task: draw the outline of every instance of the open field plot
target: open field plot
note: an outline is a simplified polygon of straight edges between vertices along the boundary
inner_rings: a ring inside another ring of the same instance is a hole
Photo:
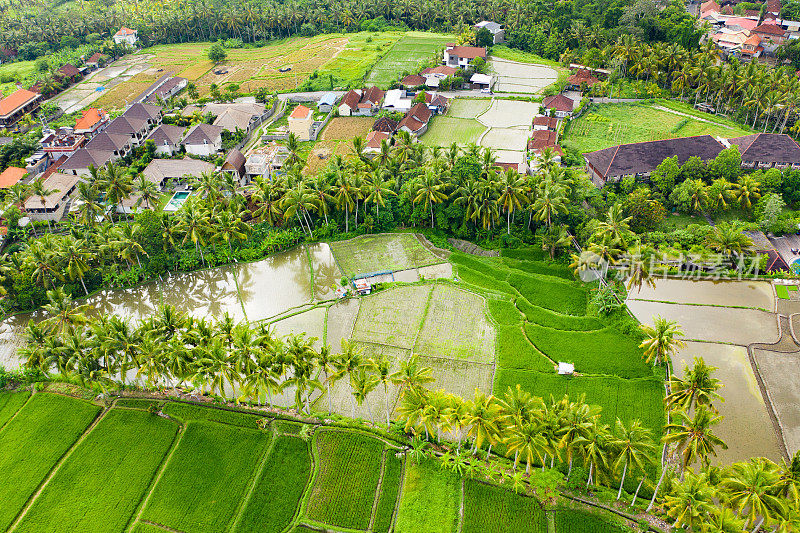
[[[159,524],[188,533],[215,532],[227,530],[240,504],[257,466],[269,442],[269,436],[261,432],[212,422],[189,422],[144,510],[142,520]]]
[[[121,109],[125,107],[126,103],[130,104],[143,92],[159,78],[161,73],[153,74],[147,71],[137,74],[129,79],[112,85],[108,88],[100,92],[100,96],[92,104],[100,107],[114,109]]]
[[[374,84],[386,89],[391,83],[400,79],[401,75],[405,72],[416,74],[432,58],[434,53],[444,48],[445,44],[453,41],[453,36],[423,32],[408,32],[395,43],[392,47],[375,65],[366,80],[367,84]]]
[[[760,375],[769,393],[769,398],[781,428],[781,433],[790,458],[800,449],[800,416],[797,406],[800,401],[800,374],[798,370],[800,363],[800,353],[783,353],[754,347],[753,354]],[[721,434],[727,418],[731,431],[739,431],[743,428],[747,428],[746,434],[752,435],[748,442],[754,446],[768,447],[768,451],[754,451],[751,456],[764,455],[777,461],[780,454],[767,428],[771,425],[763,398],[751,370],[748,365],[747,383],[744,390],[736,389],[736,383],[726,381],[726,385],[721,392],[727,401],[720,407],[720,412],[735,411],[727,417],[719,427]],[[746,409],[742,399],[758,409]],[[729,347],[732,349],[745,350],[740,347]],[[734,437],[737,444],[741,437]],[[714,362],[716,367],[722,363]],[[756,434],[762,435],[759,439]]]
[[[123,409],[113,409],[98,424],[58,471],[35,501],[15,531],[30,532],[53,531],[74,531],[115,532],[124,530],[150,483],[153,476],[170,448],[179,426],[164,418],[142,411]]]
[[[412,348],[424,316],[433,287],[425,285],[400,287],[380,292],[363,299],[359,311],[354,332],[353,339],[366,342],[379,343],[406,349]]]
[[[448,284],[437,284],[433,289],[424,323],[417,340],[414,351],[418,353],[434,356],[490,363],[494,361],[495,335],[494,327],[488,320],[485,313],[485,302],[482,297],[470,292],[456,288]]]
[[[625,533],[631,529],[611,523],[592,513],[569,509],[558,509],[555,513],[555,531],[558,533]]]
[[[494,87],[497,92],[538,94],[546,87],[554,83],[558,77],[558,72],[549,66],[519,62],[492,56],[489,60],[489,68],[498,76]]]
[[[320,346],[323,339],[326,314],[326,307],[317,307],[307,311],[293,315],[270,324],[271,330],[275,332],[278,336],[285,336],[290,334],[299,335],[305,334],[306,338],[314,337],[319,341],[315,345]]]
[[[463,533],[488,533],[493,532],[502,533],[521,532],[532,533],[545,533],[547,529],[545,515],[535,498],[516,494],[503,488],[486,484],[473,480],[465,480],[464,485],[464,512]]]
[[[468,400],[473,398],[476,389],[488,394],[492,392],[492,382],[494,371],[494,365],[490,363],[477,363],[453,359],[429,357],[422,355],[418,358],[420,365],[431,369],[431,373],[435,380],[428,386],[432,389],[442,389]]]
[[[383,476],[381,480],[381,492],[379,497],[371,530],[377,533],[389,533],[391,528],[399,491],[404,469],[404,452],[387,449],[384,452],[384,463]]]
[[[492,128],[508,128],[521,127],[527,130],[529,129],[534,116],[538,115],[539,104],[514,100],[494,99],[489,109],[479,117],[480,122]]]
[[[403,484],[403,492],[395,527],[396,533],[418,533],[423,523],[425,533],[455,533],[458,529],[458,516],[460,508],[461,495],[460,478],[451,472],[443,470],[435,461],[424,461],[419,464],[407,463]]]
[[[364,138],[369,132],[374,124],[376,119],[373,117],[338,117],[332,119],[324,129],[321,136],[321,140],[326,141],[342,140],[347,141],[360,137]]]
[[[592,106],[588,112],[570,124],[561,142],[562,147],[573,149],[583,153],[598,150],[619,144],[642,142],[706,134],[728,138],[747,135],[747,131],[718,122],[713,115],[704,115],[698,118],[682,111],[676,111],[652,104],[597,104]]]
[[[213,422],[252,429],[258,429],[257,423],[262,417],[258,415],[219,409],[202,405],[176,402],[170,402],[163,408],[163,412],[172,418],[176,419],[185,424],[191,422]]]
[[[633,299],[667,301],[671,303],[689,303],[722,306],[748,307],[773,311],[775,304],[775,298],[770,281],[719,281],[668,279],[658,279],[655,288],[645,284],[639,290],[631,291],[629,298]]]
[[[254,485],[252,494],[246,504],[239,520],[233,531],[237,533],[279,533],[285,529],[293,519],[311,473],[311,456],[308,442],[298,437],[278,436],[275,440],[267,458],[263,470]]]
[[[326,335],[325,342],[336,354],[340,351],[342,339],[350,339],[354,328],[360,305],[360,299],[350,298],[352,299],[341,300],[335,303],[328,308],[326,319]]]
[[[340,155],[344,158],[353,154],[350,143],[338,140],[331,141],[323,140],[319,140],[312,148],[306,161],[306,165],[302,171],[307,175],[311,175],[316,174],[323,170],[336,155]]]
[[[309,519],[333,526],[352,529],[367,530],[370,524],[381,468],[384,443],[377,439],[357,432],[323,430],[315,433],[314,442],[318,464],[308,502],[306,513]]]
[[[474,98],[454,98],[450,104],[446,115],[451,118],[472,119],[476,118],[488,110],[492,103],[490,99]]]
[[[21,408],[14,418],[0,430],[0,476],[7,482],[0,485],[0,530],[6,530],[31,496],[63,455],[67,452],[100,412],[100,407],[81,400],[45,393],[37,393]]]
[[[415,235],[408,233],[388,234],[360,236],[350,240],[331,243],[331,248],[338,263],[347,276],[354,276],[384,271],[397,271],[444,262],[426,249]]]
[[[325,243],[319,243],[310,245],[306,247],[310,263],[313,285],[313,297],[318,300],[332,299],[335,295],[335,290],[339,285],[342,275],[337,265],[329,244]]]
[[[453,143],[463,146],[473,143],[477,143],[480,136],[487,128],[475,119],[469,119],[455,118],[445,115],[438,115],[431,118],[428,130],[422,135],[420,139],[422,143],[428,146],[441,146],[445,147],[449,146]]]
[[[0,429],[19,411],[19,409],[23,406],[30,396],[29,392],[25,391],[23,392],[6,392],[0,393]]]

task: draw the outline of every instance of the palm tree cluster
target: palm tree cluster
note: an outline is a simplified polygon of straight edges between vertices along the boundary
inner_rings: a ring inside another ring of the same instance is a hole
[[[787,67],[774,67],[754,61],[747,63],[736,61],[720,62],[718,50],[710,39],[698,50],[689,50],[676,43],[642,43],[631,35],[621,35],[616,43],[597,50],[603,64],[623,75],[652,82],[682,98],[691,95],[694,103],[701,101],[712,104],[718,112],[737,117],[742,122],[763,131],[784,132],[787,126],[794,123],[800,99],[800,83],[794,69]]]
[[[432,380],[429,368],[421,367],[415,358],[403,362],[393,373],[390,361],[382,356],[364,357],[359,347],[344,339],[336,355],[327,345],[317,349],[318,339],[304,334],[279,337],[264,323],[256,325],[235,321],[226,313],[217,321],[185,315],[169,305],[159,307],[156,314],[135,325],[125,318],[114,315],[90,316],[88,306],[75,304],[61,288],[48,291],[48,303],[43,308],[48,318],[40,322],[30,320],[25,329],[26,345],[19,350],[26,367],[40,370],[46,374],[55,371],[64,376],[76,379],[85,386],[97,386],[106,391],[113,387],[126,387],[134,381],[150,388],[187,388],[203,394],[210,393],[228,400],[272,404],[274,395],[293,390],[295,407],[302,412],[311,413],[311,399],[315,391],[327,392],[345,377],[349,381],[354,419],[357,405],[365,404],[372,418],[368,395],[378,387],[382,388],[386,405],[385,422],[390,423],[389,387],[393,384],[402,387],[417,387]],[[332,396],[328,393],[328,414],[332,411]]]
[[[573,465],[577,463],[588,469],[587,486],[600,483],[609,484],[619,481],[617,499],[621,498],[625,480],[629,475],[638,474],[641,478],[634,496],[634,501],[645,479],[646,467],[653,462],[655,450],[650,430],[635,419],[628,424],[617,418],[613,429],[600,421],[601,410],[599,406],[587,404],[583,395],[572,400],[567,396],[546,401],[527,392],[519,386],[509,388],[501,398],[476,390],[474,399],[467,401],[441,390],[430,390],[421,386],[408,386],[401,391],[401,402],[398,411],[398,420],[406,429],[429,439],[434,435],[439,443],[443,437],[455,439],[457,449],[472,438],[471,454],[475,454],[487,443],[489,455],[493,446],[499,446],[503,454],[513,459],[515,469],[521,462],[525,462],[525,474],[530,476],[532,465],[553,468],[557,462],[567,464],[567,476],[572,475]]]

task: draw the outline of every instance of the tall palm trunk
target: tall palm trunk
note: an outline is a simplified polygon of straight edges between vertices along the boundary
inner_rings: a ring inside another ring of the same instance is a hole
[[[617,497],[616,500],[618,501],[621,497],[621,495],[625,479],[626,476],[628,464],[626,460],[624,467],[620,484]]]

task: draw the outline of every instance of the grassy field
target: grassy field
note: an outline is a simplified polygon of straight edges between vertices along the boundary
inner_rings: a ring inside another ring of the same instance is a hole
[[[460,479],[455,475],[440,468],[435,462],[427,461],[417,464],[410,464],[406,466],[403,487],[403,494],[395,527],[396,533],[415,533],[419,531],[419,524],[426,523],[428,533],[456,533],[458,526],[458,517],[461,498]]]
[[[558,62],[543,58],[533,53],[517,49],[511,48],[505,45],[496,45],[492,47],[491,56],[516,62],[534,64],[540,64],[548,66],[560,71],[568,70]]]
[[[489,533],[493,532],[502,533],[521,532],[530,533],[545,533],[547,529],[545,515],[535,498],[522,496],[505,489],[468,479],[465,483],[464,496],[464,522],[462,532],[467,533]]]
[[[16,530],[21,532],[68,531],[115,532],[124,530],[145,493],[154,474],[170,448],[179,426],[164,418],[142,411],[119,409],[108,413],[82,443],[78,446],[68,462],[56,474],[37,499]],[[80,487],[80,494],[76,496],[75,487]]]
[[[100,407],[84,401],[45,393],[35,395],[24,405],[13,419],[0,430],[0,474],[4,480],[14,480],[0,485],[0,530],[6,530],[31,496],[63,455],[67,452],[99,413]]]
[[[331,249],[339,265],[345,274],[349,276],[390,270],[396,271],[419,267],[444,262],[429,252],[413,234],[403,233],[402,234],[361,236],[350,240],[331,243]]]
[[[309,444],[299,437],[278,436],[266,460],[265,466],[256,482],[252,494],[243,511],[242,515],[233,531],[237,533],[279,533],[287,527],[293,518],[310,476],[312,469]]]
[[[373,524],[371,530],[377,533],[389,533],[391,529],[395,509],[399,493],[404,467],[403,453],[392,450],[385,450],[384,467],[383,476],[381,480],[381,491],[375,513]]]
[[[269,442],[269,436],[261,432],[213,422],[189,422],[142,514],[142,519],[182,531],[186,533],[211,533],[227,530],[254,474],[255,469]]]
[[[473,143],[477,143],[480,136],[486,128],[486,127],[474,119],[465,119],[455,118],[444,115],[432,117],[428,130],[422,135],[420,139],[422,143],[428,146],[441,146],[445,147],[449,146],[453,143],[463,146]]]
[[[408,32],[395,43],[388,52],[377,63],[367,77],[367,83],[377,85],[385,89],[393,82],[398,80],[404,72],[416,73],[428,63],[437,51],[443,50],[446,44],[454,39],[453,35],[448,35],[420,32]]]
[[[323,431],[315,434],[314,438],[319,464],[309,498],[306,514],[309,519],[325,524],[343,528],[365,530],[369,528],[380,475],[380,466],[384,446],[382,442],[374,438],[355,432]]]
[[[364,299],[360,307],[354,330],[353,339],[361,341],[379,343],[404,349],[412,349],[421,324],[424,318],[432,287],[425,285],[398,287],[390,290],[379,292]]]
[[[707,134],[729,138],[749,134],[740,127],[709,114],[698,113],[688,105],[672,102],[665,106],[663,102],[659,101],[654,104],[595,104],[581,117],[571,123],[561,143],[563,147],[573,149],[583,153],[597,150],[620,144],[649,141]],[[666,108],[660,110],[656,106]]]
[[[473,119],[477,117],[488,110],[491,104],[491,99],[473,98],[454,98],[447,111],[447,116],[452,118]]]
[[[35,61],[17,61],[19,62],[8,63],[0,65],[0,97],[7,96],[17,90],[15,80],[24,79],[35,70]],[[12,81],[2,81],[8,79]]]

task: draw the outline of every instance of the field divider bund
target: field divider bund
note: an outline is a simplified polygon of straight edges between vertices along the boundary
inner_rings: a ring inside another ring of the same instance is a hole
[[[1,426],[0,427],[0,431],[7,426],[11,421],[15,419],[18,414],[22,409],[30,400],[34,393],[32,392],[29,396],[25,401],[9,419]]]
[[[184,533],[183,531],[172,528],[159,523],[145,520],[141,521],[142,523],[159,529],[173,533]]]
[[[405,475],[408,461],[408,456],[407,452],[403,451],[402,466],[402,474],[400,478],[397,494],[397,496],[389,529],[390,532],[393,532],[396,524],[402,499],[405,479]]]
[[[138,522],[149,523],[146,521],[142,521],[141,517],[150,499],[155,488],[163,475],[166,468],[185,434],[186,424],[181,424],[177,437],[173,441],[171,449],[162,463],[157,473],[151,483],[147,491],[146,495],[140,503],[140,505],[133,519],[126,530],[128,533],[132,532],[135,526]]]
[[[23,508],[9,527],[7,533],[14,531],[26,515],[38,497],[57,473],[76,448],[83,442],[88,435],[105,416],[111,410],[108,406],[99,413],[79,437],[60,458],[36,490],[30,497]]]
[[[385,475],[386,459],[387,450],[385,444],[381,456],[381,464],[379,477],[375,492],[369,523],[367,529],[368,531],[372,531],[375,523],[375,517],[379,503],[382,490],[382,483]]]

